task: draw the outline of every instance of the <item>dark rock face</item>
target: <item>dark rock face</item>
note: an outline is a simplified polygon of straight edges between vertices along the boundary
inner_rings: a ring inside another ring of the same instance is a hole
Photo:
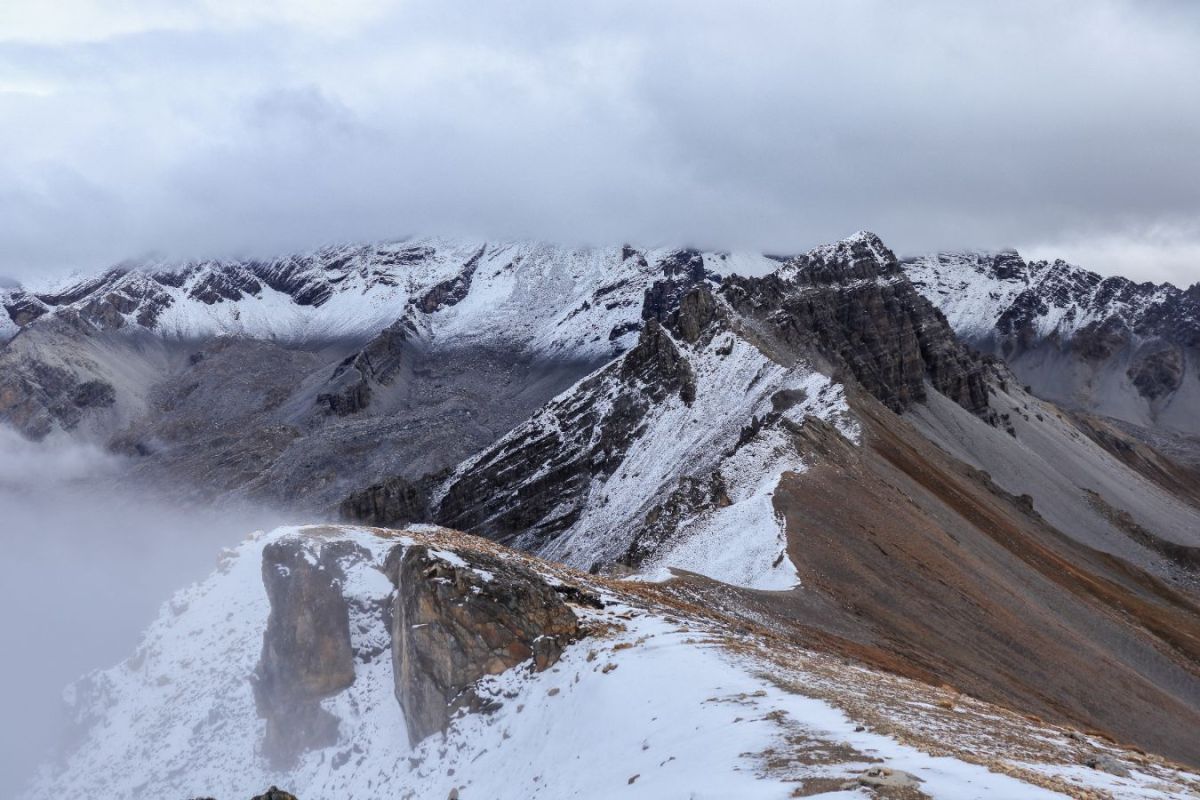
[[[654,319],[663,322],[678,309],[684,296],[697,286],[719,283],[721,279],[719,275],[705,268],[702,254],[691,250],[682,250],[673,254],[663,261],[662,266],[666,278],[655,282],[644,294],[642,317],[646,320]]]
[[[677,393],[688,404],[695,398],[695,377],[690,364],[661,325],[651,319],[643,329],[637,345],[622,362],[620,373],[622,380],[627,384],[639,383],[646,387],[648,396],[655,402],[660,402],[671,393]]]
[[[337,740],[338,720],[319,706],[319,701],[348,687],[354,680],[354,654],[351,646],[348,605],[341,588],[345,577],[340,559],[365,555],[353,542],[337,541],[324,544],[315,559],[302,542],[285,540],[272,543],[264,549],[262,572],[271,607],[264,638],[263,650],[253,683],[259,715],[267,720],[264,754],[278,766],[288,766],[304,751],[334,744]]]
[[[1142,396],[1150,400],[1156,400],[1177,391],[1182,386],[1185,369],[1185,358],[1181,348],[1158,342],[1156,346],[1143,347],[1134,357],[1133,362],[1127,371],[1128,376]]]
[[[72,403],[81,408],[103,408],[111,406],[115,403],[115,390],[112,385],[104,381],[96,379],[84,382],[78,385],[72,396]]]
[[[311,269],[311,260],[304,258],[294,257],[278,260],[267,264],[259,263],[251,263],[250,269],[256,277],[272,289],[290,295],[298,305],[320,307],[333,296],[333,289],[324,274],[316,273]]]
[[[21,292],[13,295],[9,302],[5,303],[4,307],[11,320],[19,327],[23,327],[49,311],[49,307],[32,295]]]
[[[480,259],[485,251],[486,247],[481,247],[463,266],[462,271],[455,277],[442,282],[431,288],[421,299],[418,305],[423,312],[432,313],[444,307],[455,305],[466,297],[470,289],[471,282]]]
[[[227,300],[234,301],[242,299],[246,294],[259,296],[263,287],[254,276],[241,269],[231,266],[225,266],[206,273],[200,280],[195,283],[189,293],[189,297],[210,305]]]
[[[529,660],[538,672],[556,664],[566,644],[580,634],[577,619],[555,590],[527,568],[479,553],[470,554],[470,566],[455,556],[447,558],[421,545],[392,551],[386,569],[398,589],[393,617],[393,657],[397,698],[401,704],[412,744],[446,728],[457,710],[487,711],[486,705],[471,688],[482,677],[498,674]]]
[[[729,278],[721,293],[735,309],[793,350],[815,349],[857,379],[873,395],[898,413],[926,398],[925,381],[973,413],[983,413],[988,409],[987,364],[958,341],[943,316],[905,278],[893,254],[875,236],[867,235],[793,260],[785,269],[762,278]]]
[[[429,518],[427,487],[415,484],[399,476],[394,476],[358,492],[353,493],[342,502],[339,508],[340,517],[345,520],[362,522],[369,525],[386,527],[424,521]]]
[[[390,385],[396,380],[403,365],[408,341],[415,329],[411,319],[405,317],[391,325],[375,337],[361,350],[343,360],[335,369],[328,382],[329,389],[317,395],[317,403],[336,416],[346,416],[366,409],[370,403],[373,385]]]
[[[280,789],[275,786],[271,786],[267,791],[260,795],[254,797],[252,800],[298,800],[295,796],[288,792]]]
[[[552,401],[535,418],[546,422],[502,441],[478,457],[473,467],[452,481],[432,516],[440,523],[508,543],[520,534],[525,544],[544,543],[574,524],[587,505],[589,488],[595,476],[609,476],[621,463],[631,443],[639,432],[650,406],[676,394],[687,404],[695,397],[695,376],[689,362],[660,323],[650,320],[643,328],[636,346],[621,359],[576,385],[575,390]],[[601,408],[596,405],[600,396],[609,399]]]

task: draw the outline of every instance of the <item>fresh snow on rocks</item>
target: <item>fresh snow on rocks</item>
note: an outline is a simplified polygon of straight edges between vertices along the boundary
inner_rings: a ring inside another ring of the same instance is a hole
[[[225,335],[253,337],[300,345],[370,337],[410,312],[422,319],[427,336],[444,343],[506,339],[537,352],[583,359],[608,355],[622,347],[640,319],[643,293],[682,252],[668,249],[638,250],[629,247],[571,248],[536,242],[498,242],[432,237],[364,245],[340,245],[267,261],[151,262],[119,266],[99,275],[75,275],[38,286],[0,289],[0,342],[12,336],[21,326],[11,318],[31,309],[41,315],[80,314],[104,328],[130,331],[151,330],[168,339],[195,340]],[[763,271],[776,263],[762,255],[699,253],[706,271],[717,277],[733,268]]]
[[[1185,292],[1169,284],[1137,284],[1122,277],[1105,277],[1062,261],[1024,261],[1015,251],[992,252],[952,252],[925,256],[905,261],[904,268],[914,285],[945,314],[952,328],[968,341],[977,342],[995,334],[1003,317],[1021,303],[1028,301],[1033,333],[1040,339],[1056,335],[1065,339],[1083,328],[1115,317],[1132,330],[1164,304],[1177,300]]]
[[[787,541],[784,522],[773,506],[773,493],[785,471],[802,472],[807,468],[788,433],[773,425],[745,444],[719,466],[724,476],[731,505],[711,510],[701,510],[684,525],[680,536],[667,551],[651,559],[648,570],[652,576],[667,577],[673,568],[695,572],[732,585],[765,590],[791,589],[798,581],[795,568],[787,554]],[[858,444],[859,430],[846,403],[843,388],[823,374],[790,369],[784,376],[766,382],[769,387],[801,392],[805,399],[784,413],[784,419],[801,426],[810,415],[836,424],[845,437]]]
[[[282,538],[304,541],[317,554],[324,541],[348,540],[370,552],[369,559],[348,563],[343,592],[352,609],[377,608],[393,589],[378,567],[391,547],[412,545],[430,534],[414,531],[405,536],[351,527],[284,528],[254,536],[223,556],[217,572],[167,601],[130,660],[80,680],[66,695],[77,725],[76,747],[43,768],[24,796],[28,800],[66,796],[137,797],[244,796],[248,788],[279,784],[302,798],[343,797],[460,798],[601,797],[783,798],[806,781],[824,780],[830,797],[842,796],[837,787],[875,766],[911,775],[930,798],[1035,798],[1063,796],[953,756],[931,756],[892,737],[865,729],[829,702],[784,688],[809,685],[827,691],[933,691],[796,650],[782,668],[751,646],[727,649],[712,622],[629,599],[613,583],[589,587],[603,597],[604,608],[574,607],[592,633],[566,649],[560,661],[542,674],[518,667],[479,682],[477,692],[501,704],[492,713],[459,715],[445,735],[433,735],[410,749],[394,687],[386,626],[375,615],[352,612],[351,633],[356,660],[354,683],[323,703],[340,721],[337,744],[306,753],[287,774],[275,772],[258,752],[265,727],[256,713],[250,681],[261,647],[269,608],[260,573],[263,547]],[[1179,774],[1157,769],[1122,779],[1061,765],[1032,763],[1027,770],[1068,778],[1082,788],[1101,785],[1116,797],[1166,798]],[[812,748],[841,755],[812,762],[781,759],[781,754]],[[914,697],[889,696],[909,717],[925,705]],[[992,710],[985,716],[993,727],[1021,718]],[[443,530],[432,544],[445,553],[454,534]],[[587,579],[544,564],[541,568],[575,582]]]

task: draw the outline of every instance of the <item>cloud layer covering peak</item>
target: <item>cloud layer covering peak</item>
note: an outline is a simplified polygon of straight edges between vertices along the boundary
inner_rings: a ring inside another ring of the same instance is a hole
[[[1200,279],[1200,158],[1200,100],[1189,85],[1200,72],[1200,9],[1188,2],[1114,0],[1018,0],[1003,4],[967,4],[940,0],[752,3],[618,2],[469,4],[454,2],[239,2],[212,0],[41,3],[13,0],[0,6],[0,274],[26,276],[101,265],[151,251],[184,256],[275,253],[335,240],[388,238],[413,233],[464,233],[588,243],[688,244],[792,252],[867,227],[900,252],[1014,246],[1139,278],[1190,283]]]

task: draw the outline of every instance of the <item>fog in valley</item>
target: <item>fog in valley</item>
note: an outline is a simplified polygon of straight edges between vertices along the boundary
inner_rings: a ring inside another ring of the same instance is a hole
[[[0,738],[0,797],[12,797],[46,751],[55,746],[64,722],[60,692],[67,684],[90,670],[111,666],[131,654],[143,629],[173,592],[213,570],[220,548],[234,544],[251,531],[276,525],[283,517],[264,510],[223,510],[179,507],[146,496],[122,481],[122,460],[95,447],[61,441],[30,443],[7,429],[0,429],[0,531],[6,556],[0,561],[0,619],[5,657],[0,671],[0,706],[5,712]]]

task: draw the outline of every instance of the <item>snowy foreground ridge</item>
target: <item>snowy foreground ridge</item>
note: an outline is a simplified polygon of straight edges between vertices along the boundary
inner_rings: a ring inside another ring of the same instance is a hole
[[[242,798],[274,782],[304,799],[361,797],[468,798],[591,797],[703,798],[870,797],[872,782],[912,787],[933,798],[1029,798],[1071,796],[1154,798],[1196,796],[1200,777],[1072,731],[1042,725],[980,702],[765,638],[768,631],[749,629],[684,601],[671,585],[630,584],[589,576],[506,550],[486,541],[433,527],[397,532],[348,527],[309,527],[258,533],[222,556],[217,572],[166,602],[134,655],[116,667],[89,675],[66,693],[79,729],[78,748],[43,769],[26,794],[28,800],[74,795],[110,798]],[[261,575],[262,548],[279,539],[299,540],[314,553],[330,541],[351,540],[374,558],[348,569],[343,593],[366,607],[394,592],[377,566],[392,548],[420,543],[439,548],[440,558],[470,562],[472,551],[517,560],[553,583],[569,583],[601,597],[605,607],[571,606],[589,632],[542,674],[520,666],[483,681],[480,692],[502,703],[494,713],[460,715],[447,731],[410,748],[395,691],[386,625],[366,616],[350,618],[356,662],[354,684],[323,703],[340,721],[338,744],[305,754],[289,774],[274,773],[259,753],[265,724],[257,715],[250,680],[260,654],[269,607]],[[1083,765],[1100,759],[1108,771]]]

